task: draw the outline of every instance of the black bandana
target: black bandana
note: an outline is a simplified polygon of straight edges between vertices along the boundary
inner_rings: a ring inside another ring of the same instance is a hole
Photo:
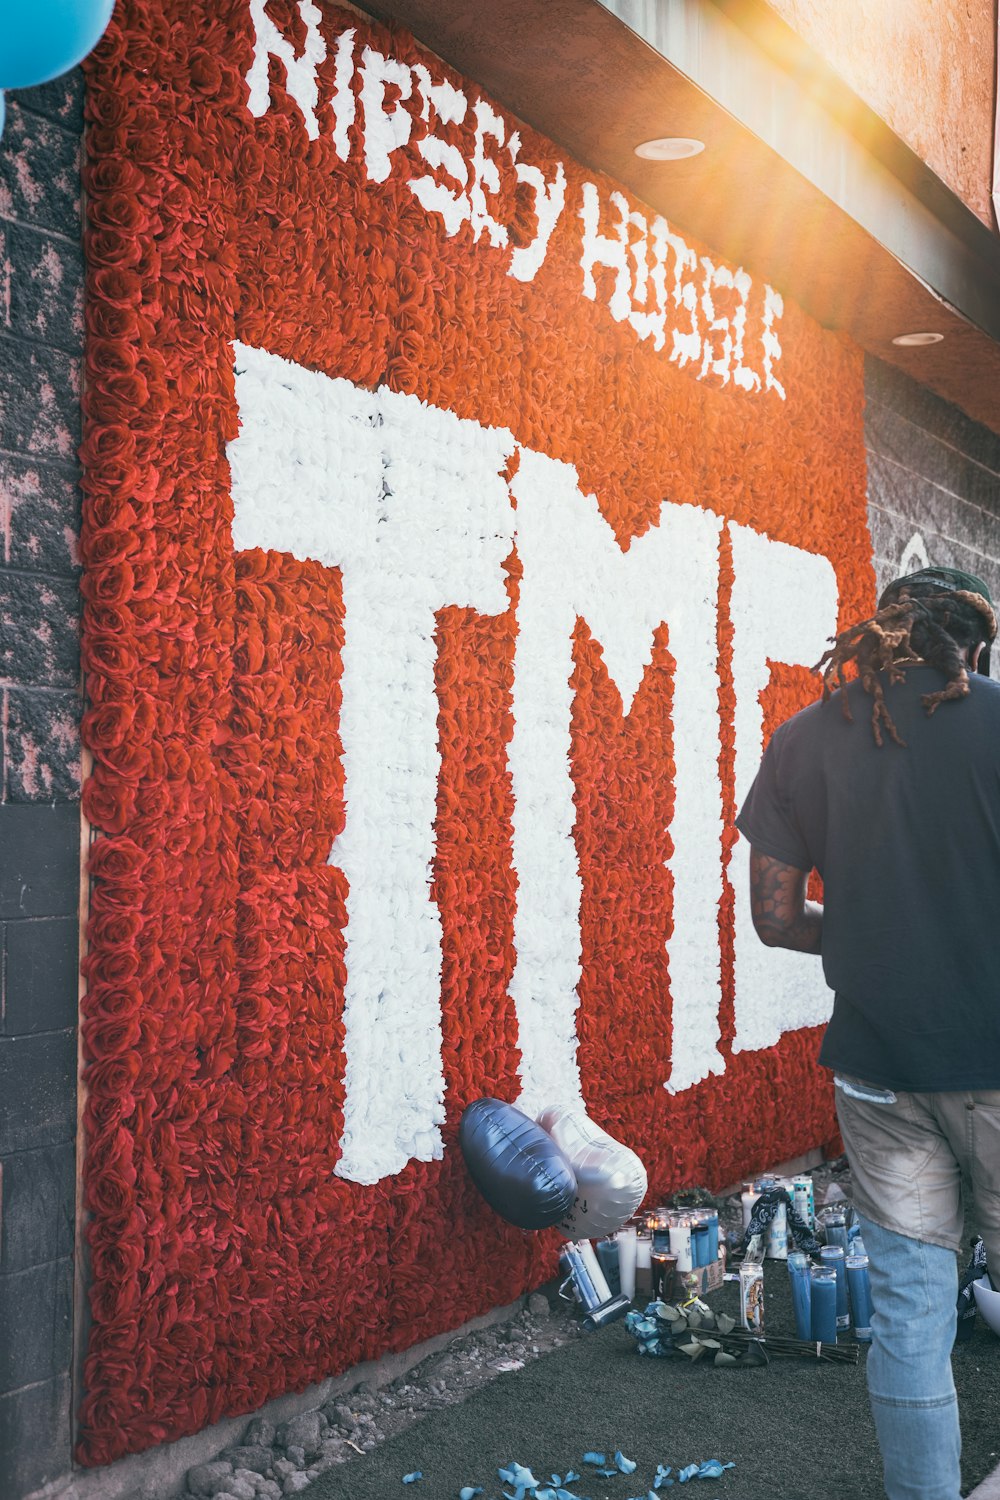
[[[742,1247],[745,1254],[753,1235],[764,1233],[783,1203],[785,1205],[788,1228],[797,1248],[809,1254],[817,1254],[821,1247],[820,1243],[796,1210],[789,1192],[782,1188],[770,1188],[762,1192],[753,1205],[748,1226],[744,1234]]]

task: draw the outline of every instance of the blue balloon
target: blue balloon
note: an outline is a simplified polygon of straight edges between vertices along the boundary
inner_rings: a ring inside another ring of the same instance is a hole
[[[114,8],[114,0],[0,0],[0,89],[31,87],[48,81],[70,70],[91,52],[107,28]]]
[[[550,1136],[526,1114],[506,1102],[485,1097],[470,1104],[463,1113],[459,1133],[459,1143],[471,1177],[485,1200],[501,1217],[520,1228],[533,1230],[551,1227],[565,1217],[575,1201],[577,1186],[575,1174]]]

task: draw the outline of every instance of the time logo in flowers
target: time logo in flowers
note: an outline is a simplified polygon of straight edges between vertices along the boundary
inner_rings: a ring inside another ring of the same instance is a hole
[[[84,449],[88,816],[94,829],[84,1029],[91,1305],[80,1458],[101,1463],[458,1324],[550,1275],[556,1243],[499,1223],[469,1185],[454,1138],[463,1106],[489,1093],[535,1108],[574,1098],[643,1156],[655,1194],[692,1181],[720,1183],[833,1136],[833,1113],[812,1058],[826,1001],[817,973],[780,969],[750,939],[731,818],[769,728],[812,693],[805,672],[839,619],[865,608],[872,582],[865,521],[861,358],[769,288],[524,127],[401,32],[310,0],[121,3],[88,73],[88,338]]]

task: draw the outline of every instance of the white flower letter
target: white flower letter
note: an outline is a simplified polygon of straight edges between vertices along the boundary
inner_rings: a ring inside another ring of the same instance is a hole
[[[763,713],[759,696],[769,680],[771,662],[811,665],[820,659],[837,624],[838,589],[835,573],[828,559],[770,539],[746,527],[731,523],[734,577],[732,594],[736,805],[738,812],[757,771],[763,749]],[[749,887],[749,845],[742,838],[735,848],[729,872],[735,895],[736,1052],[773,1046],[784,1032],[828,1020],[832,999],[816,957],[768,948],[758,940],[751,921]]]

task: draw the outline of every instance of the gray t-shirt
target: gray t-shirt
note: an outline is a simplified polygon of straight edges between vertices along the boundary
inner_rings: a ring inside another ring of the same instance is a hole
[[[876,746],[871,727],[872,698],[855,682],[847,689],[854,722],[844,719],[839,692],[795,715],[775,732],[736,824],[757,849],[803,871],[816,868],[824,880],[823,968],[836,999],[819,1058],[829,1068],[888,1087],[917,1091],[1000,1089],[1000,691],[1000,683],[972,675],[968,698],[944,703],[928,718],[920,696],[944,687],[943,674],[922,665],[908,668],[905,684],[884,685],[886,702],[905,747],[892,743],[883,727],[883,746]]]

